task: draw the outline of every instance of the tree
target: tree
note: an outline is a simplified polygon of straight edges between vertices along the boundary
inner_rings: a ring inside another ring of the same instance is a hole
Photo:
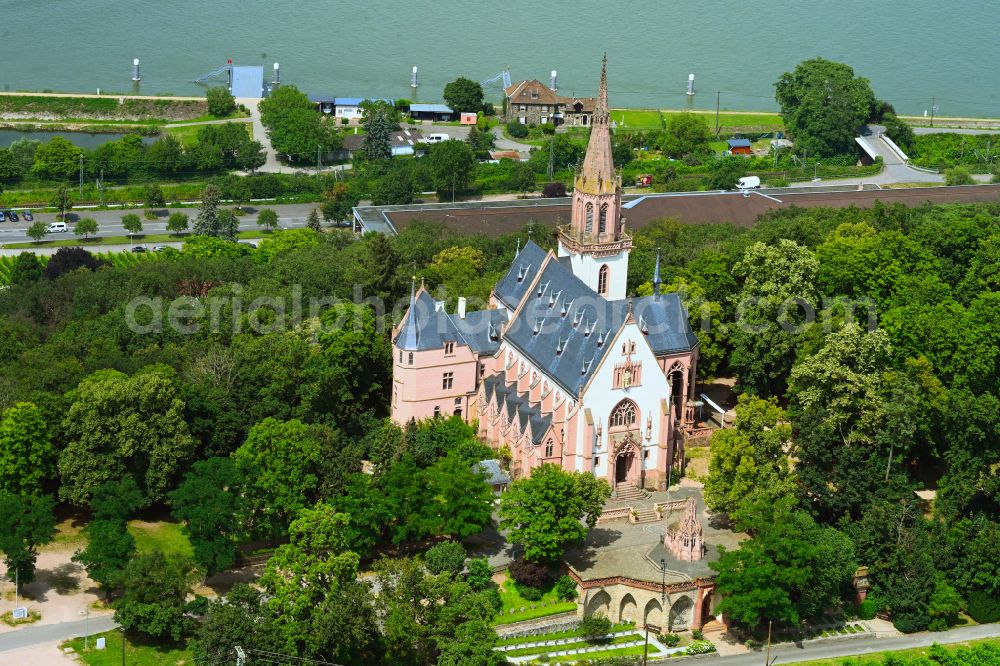
[[[36,242],[40,242],[48,233],[48,226],[43,222],[39,220],[30,225],[26,230],[26,234]]]
[[[263,209],[258,212],[257,222],[259,226],[262,226],[269,230],[273,230],[278,224],[278,214],[272,209]]]
[[[465,538],[477,533],[490,524],[493,504],[492,490],[485,480],[484,474],[477,468],[473,469],[467,461],[454,453],[439,460],[426,470],[423,476],[430,495],[430,500],[422,508],[431,533],[450,535],[459,538]]]
[[[178,488],[169,494],[173,517],[185,523],[185,530],[191,542],[195,562],[210,575],[228,568],[236,562],[237,544],[244,532],[242,522],[245,498],[241,493],[240,480],[233,462],[227,458],[210,458],[195,463]]]
[[[732,302],[737,314],[737,321],[730,330],[733,347],[730,363],[738,371],[740,383],[762,395],[777,395],[781,393],[793,360],[798,337],[819,303],[814,284],[819,265],[812,251],[790,240],[782,239],[772,246],[759,242],[750,246],[733,268],[733,273],[743,280],[743,286]]]
[[[226,87],[220,86],[210,87],[206,92],[206,99],[209,114],[219,118],[228,116],[236,110],[236,100]]]
[[[817,526],[808,514],[794,509],[794,500],[785,499],[775,503],[759,501],[745,515],[750,516],[739,524],[739,529],[751,531],[752,537],[732,552],[720,546],[721,559],[709,565],[718,572],[716,585],[723,598],[718,610],[726,613],[734,622],[751,629],[768,620],[793,626],[803,619],[817,615],[840,598],[841,587],[850,581],[857,567],[851,541],[834,529]]]
[[[45,278],[53,280],[66,273],[83,268],[93,271],[106,264],[91,253],[82,248],[76,247],[65,247],[57,250],[45,265],[43,273]]]
[[[103,483],[94,490],[90,504],[94,520],[103,520],[124,524],[129,516],[138,509],[146,506],[149,502],[134,479],[128,475],[122,478],[112,479]]]
[[[68,188],[64,185],[60,185],[54,193],[49,205],[59,210],[58,219],[63,219],[66,212],[72,208],[73,204],[73,199],[72,194]]]
[[[194,571],[190,562],[180,557],[168,557],[159,550],[146,554],[140,554],[129,561],[122,576],[122,595],[115,605],[115,620],[127,632],[136,633],[155,639],[172,639],[176,643],[189,628],[191,622],[185,615],[186,598],[190,591],[194,578]]]
[[[348,515],[336,513],[329,505],[320,504],[302,509],[289,528],[289,543],[278,548],[269,562],[260,582],[269,596],[268,605],[275,617],[275,627],[282,637],[286,651],[293,654],[318,655],[325,646],[318,643],[314,624],[321,616],[328,620],[337,615],[336,609],[328,605],[326,613],[314,614],[314,610],[338,598],[341,593],[354,589],[367,590],[366,584],[357,582],[358,555],[352,551],[347,536]],[[353,640],[348,636],[339,637],[341,657],[362,652],[370,641],[370,632],[362,632],[362,636]],[[362,608],[353,607],[353,613],[375,619],[366,603]]]
[[[801,62],[793,72],[783,74],[775,84],[777,101],[780,106],[785,125],[795,142],[797,151],[816,156],[830,156],[850,153],[854,148],[854,140],[862,124],[872,115],[876,105],[876,100],[868,80],[854,75],[853,69],[847,65],[817,58]]]
[[[467,246],[454,246],[442,250],[435,255],[427,268],[432,283],[443,284],[460,289],[467,285],[481,275],[486,263],[486,256],[480,249]]]
[[[738,181],[747,173],[746,160],[742,157],[731,156],[717,159],[713,162],[707,183],[707,188],[715,190],[730,190],[736,188]]]
[[[307,218],[307,228],[317,232],[322,231],[322,226],[318,209],[314,207]]]
[[[0,550],[4,553],[7,572],[16,571],[22,584],[34,580],[38,547],[52,541],[55,535],[54,500],[48,496],[25,494],[0,493]]]
[[[153,184],[146,186],[143,190],[143,195],[145,206],[148,208],[161,208],[166,206],[166,199],[163,190],[159,185]]]
[[[251,428],[246,440],[232,455],[236,470],[244,480],[248,514],[246,526],[250,532],[273,537],[282,533],[298,512],[311,505],[318,499],[319,470],[324,454],[321,440],[322,428],[305,424],[298,420],[282,421],[272,418],[268,418]]]
[[[766,400],[743,394],[737,403],[735,427],[718,430],[712,435],[710,450],[709,474],[704,491],[706,505],[714,512],[724,512],[736,517],[742,514],[742,509],[762,499],[772,502],[786,496],[792,496],[795,490],[784,448],[791,438],[791,427],[774,399]]]
[[[130,474],[140,487],[146,500],[155,501],[162,499],[179,471],[194,453],[194,443],[184,419],[184,404],[179,397],[172,377],[165,371],[150,368],[130,377],[113,370],[98,371],[85,378],[68,396],[71,402],[63,423],[63,433],[66,443],[59,460],[60,498],[77,506],[87,506],[94,490],[103,482]]]
[[[194,225],[194,234],[221,237],[219,222],[219,208],[221,197],[221,192],[217,186],[213,185],[208,185],[202,190],[201,197],[201,204]]]
[[[445,641],[441,641],[439,645],[440,652],[437,662],[438,666],[501,666],[509,662],[502,653],[494,650],[497,640],[497,634],[485,621],[473,620],[458,625],[455,629],[454,635]]]
[[[43,272],[43,266],[35,253],[26,251],[18,254],[14,260],[10,275],[10,285],[14,285],[29,284],[42,278]]]
[[[472,558],[466,563],[467,571],[466,581],[473,590],[484,590],[490,588],[492,584],[492,577],[493,573],[492,568],[486,558]]]
[[[565,184],[561,182],[551,182],[544,185],[542,196],[545,198],[549,198],[566,197],[566,191]]]
[[[464,77],[460,77],[444,86],[443,97],[446,103],[455,113],[468,112],[478,112],[483,109],[484,95],[482,86],[477,82]]]
[[[77,175],[80,168],[80,161],[83,151],[62,136],[55,136],[49,141],[38,146],[34,154],[34,163],[31,170],[35,176],[44,179],[66,179]]]
[[[105,592],[109,593],[121,584],[124,572],[136,549],[134,537],[127,531],[124,521],[94,519],[84,529],[84,533],[87,538],[87,546],[73,555],[73,561],[83,565],[89,577],[100,585]]]
[[[916,146],[916,136],[911,126],[906,122],[898,118],[895,114],[891,113],[885,113],[882,119],[882,123],[885,127],[885,135],[889,137],[895,144],[905,152],[911,152]]]
[[[143,227],[141,219],[137,214],[127,214],[122,217],[122,225],[127,232],[131,235],[142,233]]]
[[[475,164],[475,158],[470,147],[465,142],[454,140],[449,140],[432,145],[429,152],[430,165],[433,175],[435,189],[441,194],[450,192],[453,200],[456,191],[461,191],[466,188],[471,181]]]
[[[513,138],[524,138],[528,136],[529,130],[527,126],[520,122],[513,119],[506,124],[506,128],[507,134]]]
[[[366,100],[361,103],[362,115],[361,124],[365,132],[362,143],[362,151],[365,157],[370,160],[386,160],[392,158],[391,145],[391,134],[399,129],[399,115],[392,103],[380,100]]]
[[[189,223],[189,218],[187,214],[178,212],[176,212],[169,215],[166,225],[166,230],[171,233],[178,235],[188,229]]]
[[[331,188],[324,192],[321,210],[324,220],[338,222],[347,219],[351,216],[353,206],[355,206],[359,200],[357,196],[353,194],[347,184],[343,183],[337,183]]]
[[[218,212],[217,221],[218,219],[218,237],[228,241],[235,242],[238,235],[239,221],[234,209],[223,209]]]
[[[680,158],[690,154],[695,155],[708,153],[708,144],[711,138],[711,133],[704,115],[687,112],[671,114],[665,130],[661,136],[658,147],[671,158]]]
[[[262,122],[268,131],[274,148],[278,153],[286,156],[293,161],[315,161],[317,150],[324,152],[335,150],[341,145],[340,137],[315,110],[315,105],[293,85],[282,85],[260,103],[259,107]]]
[[[40,409],[31,402],[17,402],[0,415],[0,494],[23,494],[36,492],[55,474],[55,452],[45,420]]]
[[[231,653],[237,644],[248,651],[278,652],[283,647],[275,629],[272,616],[263,600],[263,593],[247,584],[239,583],[227,594],[211,601],[203,621],[196,626],[193,644],[195,663],[210,663],[221,655]]]
[[[84,236],[85,240],[89,238],[90,235],[97,234],[99,229],[96,221],[92,218],[81,218],[74,226],[73,231],[75,235]]]
[[[594,613],[582,619],[577,627],[583,637],[589,641],[596,641],[607,637],[610,633],[613,626],[611,621],[605,616],[598,613]]]
[[[11,143],[8,149],[11,155],[20,165],[23,174],[30,172],[33,166],[38,147],[43,143],[36,139],[21,138]]]
[[[527,162],[518,161],[512,165],[510,175],[509,186],[516,191],[525,192],[534,191],[536,175],[532,166]]]
[[[24,173],[24,169],[19,161],[10,150],[5,148],[0,150],[0,189],[4,181],[12,181],[20,179]]]
[[[534,469],[531,477],[516,481],[502,497],[500,507],[501,529],[509,530],[509,542],[523,545],[526,558],[531,561],[553,561],[561,557],[567,545],[584,537],[588,529],[593,527],[612,491],[607,482],[590,474],[566,472],[555,466],[546,464]]]
[[[435,575],[447,572],[453,575],[457,575],[463,570],[466,554],[464,547],[458,542],[449,541],[437,544],[429,549],[424,554],[424,562],[430,572]]]
[[[373,205],[399,205],[413,203],[415,189],[412,177],[407,170],[386,175],[376,180],[371,187],[371,196]]]

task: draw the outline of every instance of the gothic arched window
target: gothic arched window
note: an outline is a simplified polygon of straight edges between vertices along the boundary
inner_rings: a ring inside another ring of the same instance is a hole
[[[631,428],[637,423],[638,417],[636,406],[631,400],[622,400],[615,408],[612,412],[610,419],[610,428]]]
[[[544,456],[547,458],[552,457],[554,452],[554,444],[551,438],[546,441],[545,445]]]
[[[593,214],[594,216],[593,204],[588,203],[586,207],[585,228],[585,233],[590,234],[593,232]]]
[[[608,204],[603,204],[600,209],[599,218],[599,222],[598,229],[599,233],[606,233],[608,210]]]
[[[597,292],[604,297],[608,292],[609,268],[607,265],[602,265],[599,271]]]

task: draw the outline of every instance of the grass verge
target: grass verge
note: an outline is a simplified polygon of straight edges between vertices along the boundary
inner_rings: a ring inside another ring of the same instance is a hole
[[[894,651],[886,651],[862,655],[839,657],[799,662],[796,666],[842,666],[848,662],[851,666],[880,666],[886,662],[887,657],[898,659],[908,659],[927,658],[932,648],[926,647]],[[961,649],[983,644],[989,644],[1000,647],[1000,639],[992,638],[938,646],[952,653]]]
[[[557,656],[550,657],[549,663],[557,663],[578,661],[582,659],[593,660],[617,657],[634,656],[642,655],[645,649],[643,645],[628,648],[612,649],[582,654]],[[648,655],[652,657],[660,654],[659,650],[651,643],[648,648]]]
[[[179,523],[174,523],[162,521],[154,523],[134,520],[129,522],[128,530],[135,540],[138,553],[149,553],[158,551],[168,555],[193,556],[193,550],[187,536],[183,534],[182,527]]]
[[[577,629],[540,634],[528,637],[516,637],[497,640],[496,646],[505,646],[516,645],[529,642],[556,640],[581,636],[583,634]],[[620,623],[614,625],[611,630],[611,633],[635,629],[634,623]]]
[[[59,649],[72,648],[80,662],[92,666],[117,666],[122,663],[122,633],[116,630],[88,637],[89,649],[85,649],[85,638],[74,638],[61,644]],[[125,639],[125,653],[126,663],[136,666],[176,666],[180,664],[194,664],[193,653],[184,645],[149,645],[136,643]],[[105,637],[106,645],[105,650],[97,650],[95,646],[97,637]]]
[[[9,243],[2,246],[6,249],[36,249],[41,248],[130,244],[129,236],[111,236],[109,237],[96,237],[85,240],[81,238],[62,239],[50,241]],[[190,234],[175,235],[171,234],[152,234],[140,235],[136,234],[131,240],[134,245],[143,245],[168,242],[183,242]],[[243,230],[238,233],[238,239],[257,238],[265,237],[272,232],[263,230]]]

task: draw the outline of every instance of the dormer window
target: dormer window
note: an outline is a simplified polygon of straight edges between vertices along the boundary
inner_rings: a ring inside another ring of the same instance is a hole
[[[454,342],[449,341],[444,343],[444,351],[445,355],[454,355]]]

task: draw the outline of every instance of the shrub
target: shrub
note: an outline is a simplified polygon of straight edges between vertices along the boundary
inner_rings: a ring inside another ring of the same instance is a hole
[[[779,178],[777,179],[771,179],[767,181],[767,186],[777,188],[783,188],[789,186],[789,182],[787,179]]]
[[[158,217],[155,211],[146,208],[143,212],[143,217],[147,220],[154,221],[158,219]]]
[[[460,573],[464,565],[466,554],[462,545],[456,542],[444,542],[431,547],[424,555],[425,566],[434,574],[449,573],[456,574]]]
[[[557,594],[560,599],[568,601],[576,599],[577,594],[575,581],[567,575],[563,575],[556,581],[555,588]]]
[[[549,198],[566,197],[566,188],[564,183],[560,182],[550,182],[545,185],[542,192],[542,197]]]
[[[540,126],[543,133],[547,135],[553,135],[555,132],[555,125],[551,121]]]
[[[209,88],[206,92],[207,107],[210,114],[217,117],[223,117],[232,113],[236,108],[236,103],[232,94],[223,86]]]
[[[973,591],[968,594],[967,614],[973,619],[980,624],[996,622],[1000,621],[1000,596],[992,596],[985,592],[979,591]]]
[[[672,647],[677,646],[680,641],[680,636],[675,633],[665,633],[660,636],[660,642],[668,647]]]
[[[543,593],[539,588],[515,583],[515,587],[519,595],[524,599],[528,601],[537,601],[541,600]]]
[[[877,610],[877,603],[874,599],[866,598],[858,607],[857,611],[859,619],[866,620],[870,620],[875,618]]]
[[[716,651],[714,644],[707,640],[697,639],[691,645],[687,647],[685,653],[690,655],[705,654],[711,653]]]
[[[603,615],[596,613],[592,615],[584,618],[579,624],[578,629],[582,636],[588,641],[595,641],[606,637],[611,631],[613,625],[611,621]]]
[[[528,136],[529,132],[528,127],[518,121],[509,121],[506,126],[507,133],[514,138],[524,138]]]
[[[749,639],[745,642],[745,646],[750,650],[756,650],[760,648],[762,644],[758,641],[753,639]]]
[[[895,613],[892,620],[894,627],[902,633],[911,633],[924,630],[929,626],[931,619],[927,613],[922,611],[902,611],[904,612]]]
[[[519,559],[511,562],[508,571],[511,578],[520,585],[538,588],[544,588],[549,578],[549,571],[547,567],[543,565],[535,564],[523,559]]]
[[[694,629],[692,632],[692,638],[697,641],[703,640],[704,638],[703,631],[700,629]]]
[[[492,582],[492,570],[486,558],[475,558],[469,560],[467,564],[468,573],[466,579],[469,585],[475,590],[483,590],[490,586]]]
[[[946,185],[950,186],[967,185],[975,184],[975,181],[967,169],[963,167],[955,167],[944,171]]]

